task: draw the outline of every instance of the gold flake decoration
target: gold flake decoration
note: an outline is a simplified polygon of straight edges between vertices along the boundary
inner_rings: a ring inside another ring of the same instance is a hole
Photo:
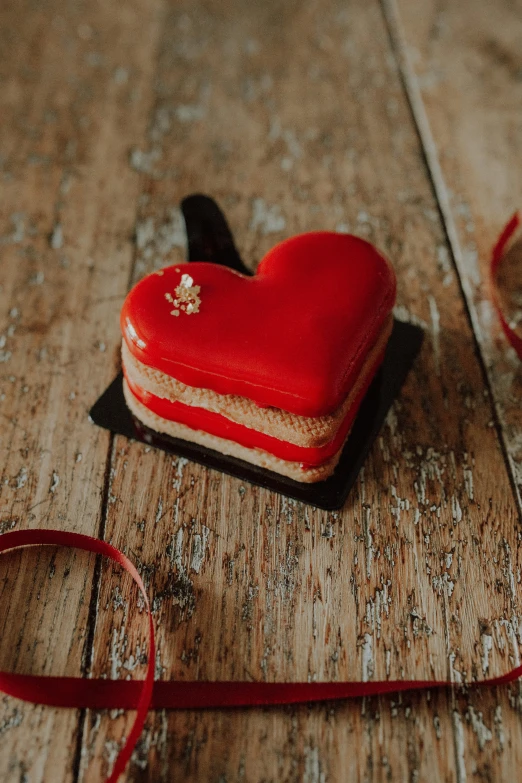
[[[194,284],[192,277],[187,274],[183,274],[180,283],[175,290],[175,298],[169,293],[165,293],[165,297],[167,301],[173,304],[174,308],[170,313],[174,316],[179,316],[182,312],[188,315],[198,313],[201,300],[199,296],[200,286]]]

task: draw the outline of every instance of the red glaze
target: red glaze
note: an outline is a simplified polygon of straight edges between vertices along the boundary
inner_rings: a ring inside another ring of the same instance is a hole
[[[180,402],[165,399],[152,394],[130,380],[125,372],[127,383],[133,395],[148,409],[162,418],[184,424],[194,430],[202,430],[210,434],[236,442],[248,448],[258,448],[286,461],[299,462],[305,467],[321,465],[336,453],[341,447],[352,424],[358,409],[375,373],[382,361],[381,355],[366,380],[334,437],[330,442],[320,447],[303,447],[281,440],[232,421],[220,414],[195,406],[190,406]]]
[[[261,406],[274,406],[300,415],[316,417],[329,414],[339,407],[357,378],[368,351],[376,339],[395,301],[395,274],[386,259],[368,242],[350,235],[319,232],[296,236],[276,246],[262,260],[254,277],[250,278],[222,266],[200,262],[172,266],[146,277],[135,286],[126,298],[121,315],[122,332],[129,349],[138,360],[190,386],[207,388],[221,394],[233,394],[249,398]],[[165,297],[166,292],[173,296],[183,273],[189,274],[200,288],[200,310],[192,314],[171,315],[173,306]]]

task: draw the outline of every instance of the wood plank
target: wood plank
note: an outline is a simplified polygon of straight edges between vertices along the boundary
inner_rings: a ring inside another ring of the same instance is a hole
[[[505,223],[522,202],[522,179],[520,175],[522,128],[520,113],[522,96],[521,65],[519,51],[522,32],[521,2],[465,2],[454,8],[449,4],[424,0],[412,6],[399,0],[400,16],[394,0],[385,0],[391,27],[400,50],[404,76],[417,118],[466,300],[490,386],[519,501],[522,508],[522,415],[519,403],[522,377],[520,363],[514,351],[507,344],[491,305],[488,270],[492,247]],[[515,289],[506,282],[503,292],[508,315],[520,323],[520,303],[513,295]],[[510,280],[520,280],[520,273],[512,269]]]
[[[2,54],[0,101],[1,201],[0,205],[1,311],[0,387],[1,439],[0,531],[39,526],[65,528],[95,535],[99,533],[110,437],[90,424],[86,414],[96,395],[111,378],[117,365],[118,308],[128,284],[133,246],[127,231],[133,220],[139,177],[127,164],[128,149],[142,141],[149,101],[150,67],[154,59],[158,5],[133,1],[118,9],[102,3],[70,7],[56,1],[37,6],[33,3],[3,3],[0,12],[0,50]],[[80,554],[49,551],[4,555],[1,566],[1,669],[73,675],[88,671],[88,618],[94,560]],[[80,717],[76,711],[33,707],[4,697],[0,706],[0,778],[5,781],[73,780],[76,774]]]
[[[493,244],[507,218],[522,204],[522,181],[520,177],[522,132],[519,113],[522,100],[519,46],[522,30],[521,3],[460,3],[457,9],[449,3],[420,2],[413,4],[386,0],[387,18],[401,58],[402,71],[424,145],[480,351],[492,393],[496,415],[520,507],[522,480],[521,419],[520,406],[522,373],[519,360],[508,346],[492,309],[488,286],[488,265]],[[522,759],[522,685],[513,685],[508,696],[502,691],[471,695],[468,709],[486,716],[487,733],[474,720],[483,745],[477,754],[473,735],[469,730],[461,736],[462,774],[481,774],[492,780],[516,778]],[[515,323],[520,323],[520,297],[522,268],[519,241],[508,255],[501,276],[501,292],[506,312]],[[520,629],[520,569],[514,570],[512,622],[513,630]],[[487,738],[497,730],[498,744]]]
[[[241,679],[479,678],[508,670],[519,653],[516,594],[511,590],[521,566],[515,526],[517,511],[465,307],[380,9],[376,4],[325,2],[243,4],[230,1],[171,4],[165,20],[147,148],[137,150],[131,162],[145,174],[137,226],[138,276],[160,264],[182,260],[183,237],[175,204],[191,191],[211,192],[227,210],[240,248],[252,267],[272,244],[291,233],[319,228],[352,230],[376,242],[394,259],[399,277],[399,314],[424,325],[428,333],[422,356],[371,455],[355,491],[341,514],[320,512],[117,437],[110,475],[107,536],[139,562],[153,598],[159,640],[157,674],[166,678]],[[127,779],[339,780],[344,777],[349,756],[360,779],[420,779],[463,780],[462,737],[479,735],[471,711],[448,695],[407,697],[404,710],[388,699],[291,710],[159,714],[151,717]],[[104,569],[94,648],[94,673],[120,677],[143,675],[145,628],[131,620],[134,597],[126,580],[112,568]],[[96,779],[107,769],[129,725],[130,715],[92,716],[85,730],[83,779]],[[483,720],[495,726],[489,710]]]

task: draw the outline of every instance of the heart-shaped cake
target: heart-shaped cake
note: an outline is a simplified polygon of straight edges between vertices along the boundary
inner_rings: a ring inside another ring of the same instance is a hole
[[[128,294],[121,313],[126,401],[134,415],[152,429],[233,455],[301,481],[318,481],[332,474],[358,408],[382,359],[392,325],[391,311],[395,300],[395,277],[389,262],[369,243],[352,235],[318,232],[293,237],[276,246],[261,261],[253,278],[216,264],[195,262],[168,267],[144,278]]]

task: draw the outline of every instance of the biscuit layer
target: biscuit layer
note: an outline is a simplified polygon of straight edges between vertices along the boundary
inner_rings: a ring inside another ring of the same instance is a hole
[[[154,413],[144,406],[131,392],[125,379],[123,385],[124,394],[127,405],[137,419],[154,431],[195,443],[226,455],[235,457],[304,483],[314,483],[325,479],[332,474],[339,460],[346,437],[337,453],[320,466],[305,466],[300,463],[280,459],[269,453],[256,448],[248,448],[232,441],[212,435],[200,430],[194,430],[183,424],[163,418]]]
[[[320,447],[303,447],[269,436],[264,433],[234,422],[222,415],[199,407],[186,405],[177,401],[172,401],[157,397],[142,389],[126,377],[128,388],[135,398],[150,411],[163,419],[183,424],[194,430],[200,430],[224,439],[233,441],[249,448],[257,448],[283,460],[317,466],[324,463],[337,452],[342,445],[355,417],[358,408],[366,391],[363,386],[359,397],[355,402],[353,408],[343,420],[332,441]]]

